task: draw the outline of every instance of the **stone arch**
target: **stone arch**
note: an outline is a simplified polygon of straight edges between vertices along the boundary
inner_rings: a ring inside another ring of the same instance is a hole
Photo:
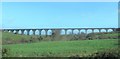
[[[18,31],[17,34],[21,34],[21,30],[16,30]]]
[[[19,32],[22,36],[24,30],[19,30]]]
[[[71,34],[71,29],[67,29],[66,34]]]
[[[33,33],[33,35],[35,35],[36,29],[32,29]]]
[[[101,32],[106,32],[106,29],[101,29]]]
[[[15,30],[13,30],[13,33],[16,34],[18,32]]]
[[[113,29],[108,29],[108,32],[113,32]]]
[[[73,32],[73,34],[79,34],[79,30],[78,29],[74,29]]]
[[[24,29],[23,34],[27,35],[27,30],[25,30]]]
[[[80,31],[80,35],[82,33],[86,33],[86,30],[85,29],[81,29]]]
[[[39,30],[35,30],[35,35],[39,35]]]
[[[95,34],[96,33],[99,33],[99,29],[94,29]]]
[[[61,29],[61,35],[65,35],[65,29]]]
[[[7,30],[7,32],[11,32],[12,34],[12,31],[11,30]]]
[[[42,30],[41,31],[41,35],[46,35],[46,33],[44,29]]]
[[[92,33],[92,29],[87,29],[87,34]]]
[[[47,32],[47,35],[52,35],[53,31],[52,33],[52,30],[49,29]]]
[[[31,29],[29,32],[29,35],[33,35],[33,31]]]

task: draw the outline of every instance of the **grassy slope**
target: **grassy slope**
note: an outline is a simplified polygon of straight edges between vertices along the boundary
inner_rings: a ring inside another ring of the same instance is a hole
[[[13,34],[14,33],[3,32],[2,35],[2,39],[6,39],[10,40],[8,39],[17,40],[24,38],[28,39],[27,38],[29,39],[31,37],[27,35],[25,35]]]
[[[116,39],[112,39],[110,40],[87,40],[71,41],[53,41],[53,42],[51,41],[35,43],[21,44],[5,45],[3,45],[3,48],[7,48],[11,50],[9,51],[8,52],[9,56],[64,56],[79,55],[83,55],[81,56],[93,53],[100,50],[108,49],[112,48],[117,47],[117,41]],[[1,34],[3,35],[2,38],[2,39],[6,39],[19,40],[23,38],[26,39],[30,39],[31,36],[25,35],[21,35],[10,33],[5,32]],[[113,33],[111,34],[105,34],[107,37],[107,35],[110,36],[116,36],[119,34]]]
[[[30,57],[35,56],[63,56],[61,57],[67,56],[80,55],[82,56],[90,54],[101,50],[115,48],[118,46],[117,43],[118,42],[117,39],[113,39],[109,40],[87,40],[71,41],[51,41],[35,43],[21,44],[5,45],[3,45],[3,48],[7,48],[11,50],[8,52],[9,56],[32,56]]]
[[[24,38],[25,39],[30,39],[31,36],[34,37],[39,37],[37,36],[30,35],[32,36],[29,35],[23,35],[10,33],[6,32],[2,32],[2,39],[6,39],[10,40],[8,39],[17,40]],[[102,35],[109,36],[118,36],[118,34],[116,33],[110,33],[112,34],[108,33],[110,34],[104,34]],[[0,32],[1,34],[1,30]],[[120,35],[120,34],[119,33],[119,35]],[[0,38],[1,38],[1,37],[0,36]]]
[[[32,37],[38,37],[40,36],[36,36],[30,35],[32,36],[28,35],[23,35],[10,33],[6,32],[2,32],[2,39],[7,40],[11,40],[9,39],[16,40],[20,40],[24,38],[25,40],[26,38],[26,40],[31,38]],[[105,36],[118,36],[118,34],[117,33],[114,33],[110,34],[102,34]],[[1,30],[0,32],[1,34]],[[119,35],[120,35],[120,34],[119,33]],[[99,35],[98,34],[98,36],[99,36]],[[1,37],[0,36],[0,38],[1,38]]]

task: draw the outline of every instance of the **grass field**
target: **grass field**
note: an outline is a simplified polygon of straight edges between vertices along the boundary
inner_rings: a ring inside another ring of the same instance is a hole
[[[81,57],[90,55],[100,51],[106,51],[110,49],[113,49],[118,48],[118,39],[94,39],[92,40],[78,40],[68,41],[64,40],[56,41],[50,41],[52,40],[44,41],[45,40],[41,41],[37,40],[36,42],[21,43],[21,42],[18,44],[19,43],[15,44],[8,44],[2,45],[3,47],[3,49],[7,49],[7,55],[3,55],[9,57],[64,57],[77,56],[81,56]],[[35,36],[31,35],[32,36],[27,35],[22,35],[16,34],[5,32],[3,32],[2,35],[2,39],[3,41],[1,42],[6,42],[10,40],[11,41],[14,43],[14,42],[18,42],[15,40],[19,40],[17,41],[24,39],[24,40],[28,40],[29,41],[31,39],[33,40],[38,39],[39,36]],[[114,36],[118,36],[118,34],[116,33],[110,33],[108,34],[103,34],[103,36],[107,36],[111,37]],[[34,37],[32,38],[30,37]]]
[[[66,57],[79,55],[80,56],[87,56],[98,51],[102,51],[111,49],[113,48],[117,48],[118,46],[118,39],[108,39],[104,40],[85,40],[69,41],[49,41],[45,42],[44,40],[44,42],[34,43],[18,44],[4,45],[3,44],[3,48],[5,48],[9,49],[7,53],[9,54],[6,56],[19,57],[26,57],[24,56],[33,57],[50,57],[48,56],[53,57]]]
[[[2,32],[2,39],[11,40],[9,39],[15,40],[19,40],[23,38],[28,39],[30,39],[31,36],[26,35],[14,34],[14,33]]]

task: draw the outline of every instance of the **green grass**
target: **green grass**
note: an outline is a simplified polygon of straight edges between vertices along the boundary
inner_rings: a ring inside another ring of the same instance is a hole
[[[27,35],[24,35],[16,34],[5,32],[3,32],[2,35],[2,39],[10,40],[10,39],[14,40],[18,40],[24,38],[29,39],[31,37]]]
[[[12,57],[16,56],[20,56],[24,57],[22,56],[35,57],[35,56],[38,57],[36,56],[42,57],[40,56],[45,56],[49,57],[47,56],[60,57],[73,56],[75,55],[86,56],[90,54],[94,53],[98,51],[101,51],[109,49],[116,48],[118,47],[118,40],[116,39],[107,39],[105,40],[86,40],[70,41],[50,41],[35,43],[18,44],[4,45],[3,44],[3,48],[5,48],[9,49],[8,54],[8,56],[14,56]]]
[[[110,34],[102,34],[105,36],[120,36],[120,32],[119,34],[117,33],[110,33],[112,34],[108,33]]]
[[[114,48],[117,48],[118,46],[118,40],[116,39],[104,39],[98,40],[98,39],[96,40],[83,40],[67,41],[61,41],[63,40],[59,41],[40,41],[36,43],[33,43],[19,44],[3,45],[3,48],[7,48],[8,49],[7,54],[8,52],[7,56],[14,56],[12,57],[21,56],[36,57],[46,56],[49,57],[47,56],[60,57],[73,56],[77,55],[82,56],[86,56],[94,53],[98,51],[102,51]],[[37,37],[39,36],[34,36],[22,35],[16,34],[5,32],[3,32],[2,35],[2,40],[6,40],[4,41],[11,40],[19,40],[23,39],[28,40],[32,38],[30,37]],[[117,33],[114,33],[110,34],[103,34],[106,36],[118,36],[118,34]]]

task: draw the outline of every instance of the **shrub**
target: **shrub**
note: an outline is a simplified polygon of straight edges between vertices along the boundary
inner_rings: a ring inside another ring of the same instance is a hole
[[[80,36],[79,34],[79,39],[84,40],[86,39],[86,34],[83,32],[81,32]]]
[[[87,35],[86,38],[90,40],[96,39],[96,35],[93,33],[91,33]]]
[[[101,39],[108,39],[110,37],[103,35],[105,34],[101,34],[101,36],[100,34],[98,38]]]
[[[7,40],[7,44],[13,44],[13,40]]]
[[[73,35],[70,34],[66,36],[67,40],[78,40],[79,39],[79,35],[77,35],[77,34]]]
[[[51,35],[52,39],[53,40],[57,40],[55,39],[60,40],[61,39],[60,34],[60,30],[54,30],[54,32],[52,32],[52,37]]]
[[[98,58],[111,57],[115,57],[116,58],[120,56],[120,52],[119,54],[120,49],[118,48],[114,48],[116,49],[110,49],[102,51],[97,52],[89,56],[92,57]]]
[[[9,54],[10,49],[6,48],[3,48],[2,51],[2,56],[8,56]]]
[[[20,43],[28,43],[29,41],[24,38],[23,37],[20,41]]]
[[[43,39],[40,35],[38,38],[39,41],[43,40]]]

